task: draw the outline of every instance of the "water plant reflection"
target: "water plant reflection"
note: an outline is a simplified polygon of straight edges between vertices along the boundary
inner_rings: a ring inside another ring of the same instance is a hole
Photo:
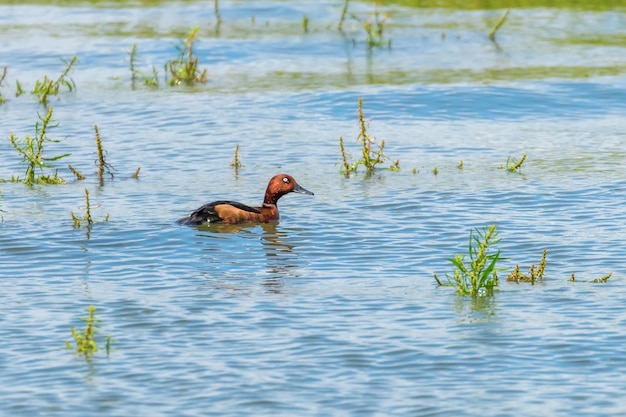
[[[200,232],[198,236],[214,239],[219,239],[218,247],[211,245],[208,257],[213,268],[223,264],[228,267],[227,276],[241,276],[246,279],[250,279],[245,265],[255,259],[256,264],[265,263],[265,276],[264,285],[272,288],[272,292],[276,292],[277,288],[281,287],[283,278],[292,278],[297,276],[298,257],[294,250],[296,246],[289,242],[291,231],[280,227],[278,223],[242,224],[209,223],[195,227]],[[243,246],[246,255],[242,258],[239,251]],[[244,272],[239,273],[235,271],[241,267]],[[257,238],[260,245],[256,244]],[[244,239],[243,243],[239,238]]]

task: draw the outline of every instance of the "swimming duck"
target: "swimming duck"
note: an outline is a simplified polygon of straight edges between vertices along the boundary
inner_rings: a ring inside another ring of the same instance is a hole
[[[183,225],[199,225],[207,223],[211,223],[220,222],[232,224],[250,222],[256,222],[267,223],[279,220],[279,214],[277,203],[282,196],[291,192],[312,195],[315,194],[307,190],[300,186],[293,177],[287,174],[278,174],[271,178],[268,184],[262,206],[253,207],[237,202],[225,200],[215,201],[204,205],[199,208],[186,217],[179,219],[177,223]]]

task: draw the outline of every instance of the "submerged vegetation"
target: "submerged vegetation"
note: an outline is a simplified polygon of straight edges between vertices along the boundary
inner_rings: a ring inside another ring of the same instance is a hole
[[[524,274],[520,272],[519,265],[516,264],[513,272],[506,276],[506,280],[512,282],[520,283],[521,282],[530,282],[532,285],[538,281],[542,281],[544,276],[545,268],[547,261],[547,249],[544,249],[541,261],[536,269],[534,264],[529,267],[529,271],[528,275]]]
[[[449,259],[455,268],[453,274],[446,274],[446,282],[441,282],[435,273],[434,278],[439,286],[453,286],[459,295],[484,296],[493,295],[494,287],[498,285],[498,279],[496,265],[500,258],[500,251],[493,248],[499,241],[495,224],[480,230],[474,230],[470,234],[467,254],[456,254],[454,258]],[[466,263],[466,255],[470,260]]]
[[[361,144],[361,158],[353,162],[350,161],[350,158],[345,149],[343,141],[343,137],[339,137],[339,142],[342,164],[341,172],[348,176],[353,172],[357,172],[359,165],[363,165],[367,173],[370,174],[376,169],[376,166],[390,159],[383,154],[385,143],[383,139],[379,145],[375,139],[367,133],[367,123],[364,118],[362,108],[362,98],[360,97],[358,101],[358,109],[357,109],[359,124],[359,133],[355,141]],[[399,160],[394,160],[388,169],[396,171],[399,170]]]
[[[604,283],[608,282],[609,278],[611,278],[612,274],[612,272],[610,272],[600,277],[596,278],[591,281],[593,283]],[[574,273],[572,273],[570,277],[569,281],[574,282],[578,282],[576,278]]]
[[[526,159],[527,155],[525,152],[519,160],[511,156],[508,157],[506,161],[506,170],[511,173],[519,173],[521,172],[521,168],[523,164]]]

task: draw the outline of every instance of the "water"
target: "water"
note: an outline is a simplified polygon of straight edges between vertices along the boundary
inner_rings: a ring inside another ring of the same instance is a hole
[[[0,92],[8,101],[0,107],[0,136],[33,134],[37,113],[45,112],[30,93],[14,98],[16,78],[28,92],[45,73],[54,78],[64,68],[59,58],[80,57],[72,76],[79,90],[51,101],[59,124],[49,135],[63,141],[46,147],[49,156],[71,151],[72,155],[56,164],[69,185],[28,187],[14,183],[1,183],[0,257],[3,303],[0,309],[0,415],[126,416],[275,415],[599,416],[624,414],[626,315],[623,311],[626,212],[621,201],[626,187],[624,139],[626,102],[622,45],[618,41],[625,9],[515,8],[493,44],[485,34],[503,10],[387,7],[392,48],[367,52],[363,33],[354,20],[347,21],[345,38],[334,31],[342,4],[295,2],[221,2],[223,22],[216,34],[212,5],[194,1],[122,7],[81,2],[66,8],[48,4],[0,5],[0,66],[8,65],[8,77]],[[465,251],[471,229],[497,224],[505,266],[538,264],[543,248],[549,249],[545,282],[534,286],[502,282],[494,297],[473,300],[436,286],[432,274],[452,272],[448,258]],[[178,226],[173,222],[207,201],[226,198],[258,205],[270,176],[287,171],[316,196],[289,195],[280,200],[280,224],[199,229]],[[211,80],[204,87],[131,87],[127,53],[135,42],[142,71],[158,68],[177,53],[173,45],[194,25],[203,25],[196,51]],[[339,135],[354,158],[358,156],[356,102],[362,96],[370,134],[386,141],[385,154],[400,161],[401,171],[346,177],[339,174]],[[100,350],[89,360],[64,348],[72,326],[82,328],[89,304],[97,307]],[[115,176],[97,184],[93,124],[97,124]],[[0,143],[0,178],[23,174],[19,156],[6,140]],[[90,189],[94,227],[73,228],[70,212],[84,214],[84,188]],[[509,174],[499,166],[527,152],[521,174]],[[244,167],[237,172],[228,165],[239,143]],[[86,181],[73,181],[65,160],[87,175]],[[354,12],[366,17],[370,4],[351,4]],[[103,346],[106,334],[115,339],[108,356]],[[310,17],[310,33],[302,33],[302,15]],[[614,275],[604,284],[590,282],[611,271]],[[141,166],[138,180],[130,177]]]

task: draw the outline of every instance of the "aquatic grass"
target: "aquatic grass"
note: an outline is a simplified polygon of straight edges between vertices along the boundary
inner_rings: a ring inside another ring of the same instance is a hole
[[[2,88],[5,84],[4,80],[5,80],[7,73],[7,66],[4,66],[3,69],[2,73],[0,76],[0,88]],[[2,95],[2,93],[0,93],[0,104],[4,104],[6,101],[6,100]]]
[[[383,139],[379,146],[377,141],[367,133],[367,123],[364,117],[362,109],[362,96],[358,101],[358,107],[357,111],[359,123],[359,133],[355,142],[360,142],[361,146],[361,158],[353,162],[348,161],[350,158],[346,151],[342,137],[339,138],[340,151],[342,160],[342,168],[339,170],[348,177],[351,172],[357,172],[358,166],[362,165],[366,168],[366,173],[371,174],[376,168],[376,166],[389,159],[383,152],[385,144]],[[399,160],[395,160],[387,169],[396,171],[399,170]],[[378,149],[374,148],[378,145]]]
[[[343,24],[345,20],[347,13],[349,5],[349,0],[344,0],[344,4],[342,10],[341,16],[337,28],[338,31],[341,32],[343,31]]]
[[[76,179],[80,181],[85,179],[85,176],[79,171],[70,164],[68,164],[68,168],[76,177]]]
[[[64,342],[67,349],[75,350],[77,354],[82,355],[87,358],[96,353],[99,349],[98,345],[96,341],[97,330],[100,326],[100,320],[96,320],[96,309],[92,304],[87,308],[88,316],[84,318],[80,318],[81,321],[85,322],[85,327],[82,331],[72,327],[70,329],[74,344],[69,341]],[[113,341],[111,336],[105,336],[105,350],[108,357],[111,345]]]
[[[89,190],[85,187],[85,207],[86,205],[85,214],[81,217],[77,217],[72,210],[71,215],[74,228],[80,228],[85,221],[89,227],[93,224],[93,219],[91,213],[91,208],[89,196]]]
[[[612,276],[612,272],[609,273],[599,278],[596,278],[591,282],[596,283],[606,283],[611,276]]]
[[[513,272],[506,276],[506,280],[510,282],[514,282],[518,283],[523,282],[529,282],[534,285],[538,281],[543,281],[545,271],[545,267],[547,263],[547,249],[544,249],[543,252],[542,257],[537,268],[536,269],[534,263],[529,267],[529,271],[528,275],[521,273],[517,263],[513,271]]]
[[[94,223],[92,212],[92,208],[90,200],[90,195],[89,190],[85,187],[85,195],[84,199],[85,203],[85,212],[82,217],[78,217],[72,210],[71,212],[71,216],[73,223],[73,228],[80,228],[85,223],[89,229]],[[106,214],[103,221],[108,223],[109,219],[109,214]]]
[[[169,61],[165,65],[166,71],[170,73],[171,77],[168,83],[172,86],[183,84],[203,83],[207,83],[207,70],[200,71],[198,67],[198,58],[194,53],[193,48],[198,36],[199,26],[195,26],[181,42],[181,46],[177,46],[179,53],[178,57]]]
[[[25,93],[25,92],[22,87],[20,82],[18,81],[20,80],[16,80],[16,97],[18,97],[23,94]]]
[[[97,155],[98,157],[96,162],[98,167],[97,173],[101,186],[104,180],[104,176],[105,172],[109,174],[111,178],[115,177],[112,171],[112,166],[106,161],[105,152],[102,146],[102,142],[97,125],[94,125],[96,146],[97,150]]]
[[[527,155],[525,152],[519,160],[511,156],[507,157],[506,164],[506,170],[511,173],[521,173],[521,169],[522,165],[526,159]]]
[[[46,144],[51,143],[57,143],[61,141],[48,138],[48,131],[58,126],[58,122],[52,121],[53,108],[50,107],[45,117],[38,115],[40,120],[35,125],[35,137],[28,135],[22,140],[16,137],[12,131],[10,134],[9,139],[12,145],[22,157],[22,161],[26,166],[26,170],[24,179],[20,181],[19,177],[12,177],[11,182],[22,182],[28,185],[41,184],[66,184],[65,180],[57,175],[57,170],[53,175],[45,174],[45,169],[51,169],[55,167],[50,163],[66,157],[70,155],[70,153],[63,154],[52,157],[44,157],[44,149]]]
[[[476,229],[470,233],[468,248],[468,254],[456,254],[454,258],[449,259],[455,268],[453,275],[446,274],[447,282],[442,282],[435,273],[434,278],[439,286],[453,286],[459,295],[469,295],[473,297],[482,296],[489,296],[493,294],[494,289],[498,284],[497,267],[497,263],[500,259],[500,250],[495,251],[493,247],[500,241],[494,224],[481,230]],[[465,259],[469,256],[469,264]]]
[[[97,345],[95,341],[96,327],[97,325],[95,319],[95,307],[92,305],[88,307],[88,317],[80,319],[86,322],[85,330],[81,331],[71,327],[71,334],[75,343],[75,347],[68,341],[66,341],[66,347],[73,350],[75,349],[77,353],[87,356],[91,355],[97,351],[98,349]]]
[[[602,276],[594,279],[590,282],[595,283],[604,283],[608,282],[609,278],[611,278],[613,272],[609,272],[609,273]],[[578,282],[575,276],[575,273],[572,272],[569,281],[572,282]]]
[[[503,16],[502,16],[494,26],[490,32],[488,36],[491,41],[495,41],[495,37],[498,30],[500,29],[507,19],[511,9],[507,9]]]
[[[375,9],[368,20],[361,20],[357,15],[350,15],[353,19],[360,23],[367,35],[366,42],[368,49],[377,48],[381,48],[385,46],[391,49],[391,39],[384,39],[384,26],[386,18],[381,16],[376,3]]]
[[[239,144],[237,144],[235,148],[233,159],[230,163],[230,167],[231,165],[235,170],[236,171],[243,166],[243,165],[239,157]]]
[[[308,33],[309,31],[309,20],[308,16],[304,15],[302,21],[302,25],[304,33]]]
[[[220,15],[219,6],[219,0],[214,0],[214,12],[217,22],[218,27],[222,22],[221,13]]]
[[[139,179],[139,175],[141,168],[142,167],[138,167],[132,175],[131,177],[134,179]]]
[[[45,74],[43,80],[37,80],[35,86],[31,92],[32,93],[37,95],[40,103],[47,105],[49,95],[56,95],[58,96],[61,86],[65,86],[70,92],[76,90],[76,86],[73,80],[67,77],[70,71],[77,60],[77,56],[73,56],[70,61],[61,60],[66,64],[65,69],[57,79],[53,81]]]
[[[159,87],[159,82],[158,73],[154,65],[152,68],[152,75],[148,76],[142,72],[137,70],[135,65],[137,50],[137,44],[133,44],[133,45],[129,54],[129,62],[131,74],[131,86],[133,89],[135,88],[137,79],[141,79],[142,83],[147,86],[154,87]]]

